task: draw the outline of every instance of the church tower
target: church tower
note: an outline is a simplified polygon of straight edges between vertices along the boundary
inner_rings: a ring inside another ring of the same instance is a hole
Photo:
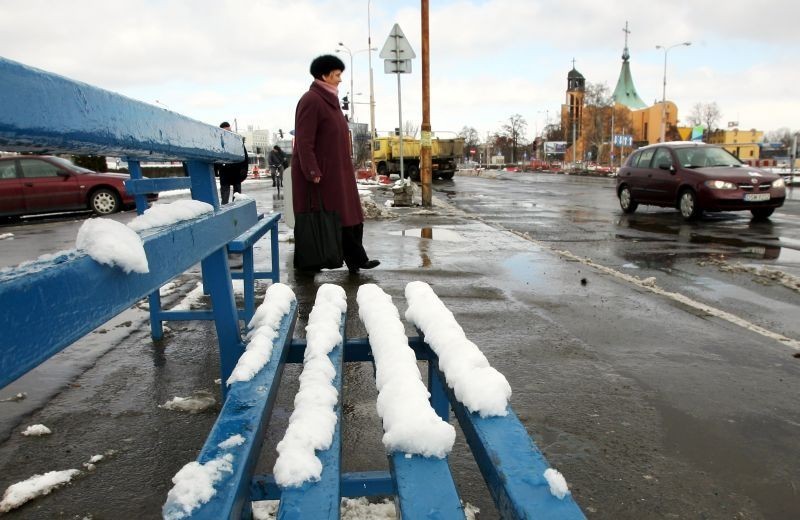
[[[622,56],[622,64],[617,84],[612,96],[615,103],[623,105],[633,110],[643,109],[647,106],[639,96],[634,85],[630,68],[629,60],[630,56],[628,48],[628,36],[630,32],[628,28],[628,23],[626,20],[626,25],[623,31],[625,34],[625,44]]]
[[[562,127],[564,131],[568,147],[572,146],[573,142],[579,140],[581,133],[581,124],[583,111],[585,92],[585,79],[583,75],[575,69],[575,60],[573,59],[573,67],[567,76],[567,81],[566,104],[562,106]]]

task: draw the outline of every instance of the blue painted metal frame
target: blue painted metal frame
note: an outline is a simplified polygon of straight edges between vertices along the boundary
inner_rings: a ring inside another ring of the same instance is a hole
[[[84,253],[75,251],[51,261],[35,262],[24,267],[0,273],[0,300],[3,348],[0,352],[0,387],[6,385],[91,331],[196,263],[198,259],[221,251],[224,259],[224,245],[256,222],[255,202],[224,209],[214,215],[178,224],[168,229],[152,232],[143,236],[144,247],[149,261],[150,272],[145,274],[133,273],[126,274],[120,269],[99,264]]]
[[[550,492],[549,485],[543,475],[549,465],[510,406],[506,416],[481,418],[479,414],[471,413],[455,397],[452,390],[444,385],[443,389],[447,394],[459,423],[501,516],[505,519],[547,518],[552,519],[585,519],[584,515],[570,494],[560,500]],[[438,357],[432,352],[430,363],[443,382],[444,378],[438,365]]]
[[[236,519],[249,515],[252,474],[259,455],[264,433],[280,383],[297,316],[297,303],[293,302],[289,312],[282,319],[278,335],[274,340],[271,360],[250,381],[233,383],[217,420],[197,460],[202,464],[226,454],[234,455],[233,473],[226,473],[221,481],[216,484],[217,494],[192,514],[191,518],[215,520],[226,518]],[[223,450],[218,445],[237,433],[246,439],[242,445]]]
[[[18,63],[0,57],[0,76],[2,80],[0,100],[0,149],[7,151],[36,151],[44,153],[64,153],[106,155],[154,160],[198,160],[210,163],[242,161],[244,157],[242,139],[237,135],[153,105],[133,100],[112,92]]]

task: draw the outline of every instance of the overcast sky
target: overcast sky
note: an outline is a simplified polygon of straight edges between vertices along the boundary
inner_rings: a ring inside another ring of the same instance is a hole
[[[800,39],[797,35],[798,6],[793,0],[662,1],[528,0],[430,0],[431,124],[442,138],[466,125],[474,127],[483,135],[496,131],[514,113],[526,118],[528,139],[543,129],[547,115],[553,123],[565,98],[566,77],[573,60],[588,82],[605,83],[613,90],[619,73],[626,19],[630,28],[629,45],[633,77],[641,98],[649,104],[661,98],[665,53],[654,48],[691,40],[692,46],[674,48],[668,53],[666,98],[677,103],[682,123],[695,103],[717,102],[723,114],[721,124],[738,120],[741,127],[768,131],[784,127],[800,130]],[[312,82],[307,67],[314,56],[335,51],[341,41],[353,51],[353,68],[347,53],[340,54],[347,67],[339,95],[349,92],[351,73],[354,81],[356,121],[369,122],[368,0],[212,0],[138,0],[101,2],[85,0],[0,0],[0,56],[156,104],[210,124],[236,119],[240,128],[292,129],[296,101]],[[380,50],[395,22],[399,24],[417,54],[412,73],[402,75],[403,121],[421,122],[421,72],[420,1],[371,0],[372,45]],[[398,126],[397,77],[386,73],[376,51],[372,57],[378,131],[389,131]]]

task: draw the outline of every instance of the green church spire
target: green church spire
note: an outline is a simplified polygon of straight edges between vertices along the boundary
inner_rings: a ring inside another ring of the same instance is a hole
[[[622,56],[623,62],[617,84],[612,96],[615,103],[619,103],[632,109],[641,109],[647,106],[639,96],[634,85],[630,68],[629,60],[630,56],[628,48],[628,35],[630,32],[628,28],[628,23],[626,20],[626,25],[623,31],[625,34],[625,45]]]

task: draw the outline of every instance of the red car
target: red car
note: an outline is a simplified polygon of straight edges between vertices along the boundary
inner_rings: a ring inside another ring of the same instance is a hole
[[[785,183],[781,176],[745,164],[721,147],[695,142],[669,142],[641,148],[633,153],[619,171],[617,178],[617,193],[622,210],[626,213],[632,213],[642,204],[677,208],[685,220],[697,219],[704,211],[750,211],[754,218],[768,218],[775,209],[783,205],[786,196]]]
[[[4,217],[77,210],[91,210],[100,215],[107,215],[135,205],[134,198],[126,192],[123,182],[131,177],[127,174],[113,173],[99,173],[77,166],[65,159],[53,156],[27,156],[0,157],[0,217]],[[155,200],[158,195],[150,194],[147,200]]]

